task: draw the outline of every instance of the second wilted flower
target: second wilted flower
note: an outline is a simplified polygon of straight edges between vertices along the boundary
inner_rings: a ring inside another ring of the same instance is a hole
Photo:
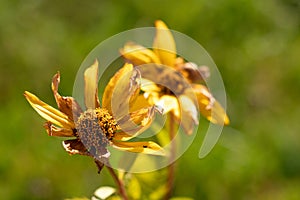
[[[220,104],[209,91],[205,85],[199,83],[209,74],[206,68],[199,68],[195,63],[185,62],[183,58],[177,57],[176,50],[176,45],[172,33],[162,21],[158,20],[155,24],[156,28],[156,35],[154,39],[152,49],[147,48],[129,41],[120,51],[126,62],[130,62],[135,66],[139,66],[138,68],[141,72],[143,83],[142,89],[144,92],[143,96],[150,105],[158,105],[163,107],[165,113],[170,112],[174,115],[176,120],[181,122],[182,127],[187,134],[192,134],[194,126],[198,124],[197,107],[199,108],[200,113],[206,117],[210,121],[217,124],[224,125],[229,124],[229,119],[225,111]]]

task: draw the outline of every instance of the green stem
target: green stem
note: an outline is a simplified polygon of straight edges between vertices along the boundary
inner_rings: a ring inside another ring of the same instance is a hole
[[[109,172],[113,178],[115,182],[116,183],[119,190],[119,193],[123,200],[128,200],[128,196],[127,196],[124,184],[122,180],[120,180],[115,172],[110,166],[106,166]]]
[[[175,140],[173,140],[175,136],[175,128],[174,117],[172,113],[170,115],[169,131],[169,135],[171,143],[170,156],[170,161],[171,163],[168,168],[167,186],[167,191],[165,196],[165,200],[166,200],[170,199],[172,195],[172,191],[174,182],[175,166],[176,147],[176,143]]]

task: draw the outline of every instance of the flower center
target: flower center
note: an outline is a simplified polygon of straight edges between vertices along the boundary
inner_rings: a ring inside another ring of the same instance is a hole
[[[84,145],[88,151],[94,155],[101,156],[107,153],[106,147],[112,139],[117,129],[117,125],[116,122],[106,109],[98,108],[94,110],[89,109],[81,114],[76,123],[76,128],[78,137]]]

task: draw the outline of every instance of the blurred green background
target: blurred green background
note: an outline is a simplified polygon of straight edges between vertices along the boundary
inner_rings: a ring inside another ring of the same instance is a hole
[[[300,199],[300,105],[300,4],[298,0],[269,0],[261,1],[239,0],[220,0],[212,1],[198,0],[177,1],[120,1],[82,1],[78,0],[54,1],[33,0],[23,1],[9,1],[1,0],[0,5],[0,87],[1,91],[0,100],[0,199],[59,199],[78,196],[90,196],[98,186],[113,184],[105,169],[100,176],[96,174],[96,167],[91,159],[81,156],[69,156],[62,148],[60,138],[48,137],[42,126],[43,121],[28,104],[23,97],[24,90],[32,91],[51,105],[56,105],[50,89],[50,82],[53,75],[59,70],[62,75],[61,94],[70,95],[77,70],[85,57],[98,43],[119,32],[138,27],[151,26],[156,19],[162,19],[173,29],[189,35],[203,45],[215,61],[223,77],[228,97],[228,110],[231,120],[231,125],[225,128],[220,140],[214,150],[203,160],[197,158],[201,140],[200,135],[185,155],[179,160],[174,195],[192,197],[196,199],[250,199],[295,200]]]

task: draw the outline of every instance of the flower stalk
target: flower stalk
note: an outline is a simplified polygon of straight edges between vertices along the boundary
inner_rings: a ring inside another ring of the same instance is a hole
[[[171,147],[170,152],[170,163],[171,163],[168,167],[167,185],[167,189],[165,197],[165,200],[171,199],[172,193],[174,182],[175,166],[176,148],[176,141],[174,140],[175,134],[175,124],[174,117],[172,113],[169,113],[170,120],[169,123],[169,134]]]
[[[123,200],[128,200],[128,198],[125,188],[125,186],[122,180],[118,178],[117,174],[115,172],[110,166],[106,166],[106,167],[108,170],[110,174],[114,180],[119,190],[119,195],[121,196]]]

